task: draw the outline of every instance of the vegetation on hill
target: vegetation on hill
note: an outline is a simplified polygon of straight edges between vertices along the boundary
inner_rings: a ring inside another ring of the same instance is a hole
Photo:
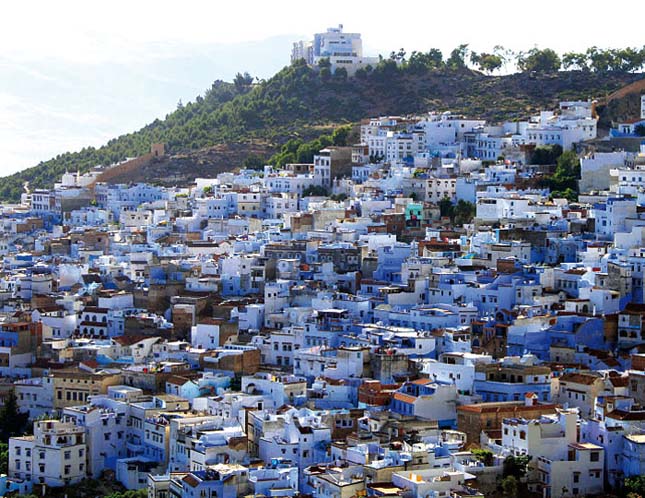
[[[640,92],[635,92],[611,100],[598,106],[597,110],[600,117],[598,124],[598,128],[607,128],[611,127],[613,122],[624,122],[639,116],[640,114]]]
[[[348,138],[352,135],[352,130],[350,126],[343,126],[334,130],[331,135],[323,135],[313,140],[306,142],[299,138],[290,139],[281,147],[280,151],[274,154],[267,162],[275,166],[283,166],[287,164],[300,163],[312,163],[314,155],[324,148],[330,146],[342,146],[351,145],[352,141],[348,142]]]
[[[571,201],[576,201],[579,193],[578,182],[580,178],[580,163],[576,152],[570,150],[564,151],[560,145],[537,146],[533,151],[530,159],[532,164],[543,165],[555,165],[555,169],[554,174],[546,176],[540,179],[537,186],[550,189],[552,198],[565,198]]]
[[[107,165],[148,152],[151,143],[163,142],[171,155],[181,154],[182,161],[172,165],[177,171],[174,177],[179,182],[190,180],[195,171],[204,174],[212,166],[213,172],[246,164],[257,166],[291,139],[312,140],[340,125],[357,122],[364,117],[387,114],[405,114],[430,110],[450,110],[492,120],[523,118],[541,108],[556,106],[558,99],[601,98],[640,77],[626,72],[605,71],[541,72],[530,71],[504,76],[488,76],[467,67],[467,57],[474,58],[465,44],[453,50],[445,62],[440,51],[414,52],[409,56],[402,50],[381,61],[374,67],[359,71],[354,78],[348,78],[346,71],[324,71],[329,67],[310,68],[302,60],[285,68],[266,81],[257,81],[247,74],[239,74],[232,83],[217,81],[205,94],[186,104],[179,103],[177,109],[162,120],[158,119],[138,131],[115,138],[100,148],[87,147],[78,152],[62,154],[37,166],[5,178],[0,186],[0,199],[17,201],[26,180],[32,188],[51,186],[66,170],[84,172],[99,164]],[[474,54],[482,70],[493,72],[505,53],[501,48],[494,54]],[[225,145],[236,149],[235,162],[220,148],[212,161],[196,151]],[[159,162],[157,176],[153,167],[146,170],[146,181],[154,182],[169,164]],[[249,158],[239,154],[240,145],[264,144],[252,152],[257,156]]]

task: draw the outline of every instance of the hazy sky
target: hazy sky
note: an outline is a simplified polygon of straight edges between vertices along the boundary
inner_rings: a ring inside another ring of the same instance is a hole
[[[512,1],[460,1],[414,0],[403,2],[332,0],[314,4],[302,1],[259,0],[233,1],[132,1],[17,1],[3,2],[0,29],[0,175],[5,175],[69,150],[77,150],[87,145],[99,146],[114,136],[136,129],[172,110],[180,98],[185,102],[200,94],[216,79],[230,79],[238,69],[265,78],[288,63],[290,43],[342,22],[346,31],[362,32],[365,51],[370,56],[404,47],[407,51],[440,48],[444,53],[461,43],[468,43],[476,51],[490,50],[496,43],[520,51],[536,46],[553,48],[558,51],[583,50],[589,46],[643,46],[642,22],[645,17],[645,1],[621,2],[621,8],[613,10],[608,2],[572,0],[531,3]]]

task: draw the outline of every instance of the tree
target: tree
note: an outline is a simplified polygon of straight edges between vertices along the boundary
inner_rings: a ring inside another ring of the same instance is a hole
[[[388,81],[392,78],[398,73],[399,69],[397,64],[395,60],[389,59],[382,59],[377,65],[373,72],[374,77],[381,81]]]
[[[435,48],[431,48],[425,55],[426,65],[431,69],[435,68],[439,68],[443,66],[443,55],[440,49]]]
[[[587,49],[586,54],[590,67],[596,72],[608,72],[615,66],[614,57],[612,53],[608,50],[599,49],[598,47],[594,46]]]
[[[528,465],[532,457],[528,455],[521,455],[519,456],[510,456],[506,457],[503,463],[503,476],[506,477],[510,476],[515,477],[518,481],[523,478],[526,474],[528,470]]]
[[[342,67],[340,67],[335,70],[333,75],[335,80],[342,81],[346,81],[348,77],[348,74],[346,68]]]
[[[333,145],[338,146],[347,146],[347,140],[351,130],[351,126],[344,126],[335,129],[331,136]]]
[[[563,151],[561,146],[556,144],[556,145],[541,146],[537,146],[533,151],[531,155],[531,163],[538,165],[544,165],[555,164],[558,158],[559,158]]]
[[[9,451],[8,444],[0,441],[0,474],[8,474],[8,467]]]
[[[12,391],[10,391],[6,399],[4,404],[0,409],[0,442],[7,442],[10,437],[23,435],[27,427],[29,415],[26,413],[20,412],[18,408],[16,394]]]
[[[492,466],[494,462],[494,456],[492,451],[484,449],[476,448],[471,450],[471,452],[476,459],[482,463],[487,466]]]
[[[438,204],[440,211],[440,217],[449,217],[452,219],[454,211],[454,207],[451,200],[445,197],[439,201]]]
[[[247,72],[242,73],[244,74],[238,72],[235,77],[233,82],[238,92],[243,92],[247,90],[253,84],[254,78]]]
[[[476,212],[476,207],[473,203],[463,200],[459,200],[454,207],[453,211],[454,223],[461,225],[470,223],[475,216]]]
[[[303,194],[302,192],[302,197],[315,196],[328,196],[328,192],[324,187],[315,185],[313,185],[304,189]]]
[[[501,45],[497,45],[493,47],[493,54],[497,56],[501,59],[503,67],[506,70],[508,64],[515,59],[515,55],[514,50],[508,49]]]
[[[406,69],[412,73],[419,74],[429,70],[439,68],[443,66],[443,57],[442,53],[439,49],[433,48],[426,52],[413,51],[410,56],[405,65]]]
[[[469,52],[468,44],[462,44],[452,50],[450,55],[446,63],[447,67],[451,69],[462,69],[466,67],[466,58]]]
[[[354,76],[356,79],[363,80],[367,79],[368,73],[369,72],[365,69],[367,68],[359,68],[355,71]]]
[[[634,131],[636,135],[643,137],[645,136],[645,125],[641,124],[637,124],[639,125],[635,126]]]
[[[243,163],[244,167],[250,169],[261,170],[266,163],[265,159],[261,156],[257,154],[251,153],[245,159]]]
[[[502,67],[503,61],[501,57],[497,55],[488,53],[484,53],[478,54],[475,52],[471,52],[470,59],[473,64],[477,66],[480,70],[489,74],[497,70]]]
[[[572,188],[568,187],[564,191],[560,191],[556,190],[552,191],[550,197],[551,199],[558,198],[562,198],[566,199],[571,202],[574,202],[578,200],[578,192]]]
[[[146,489],[141,489],[139,490],[131,490],[123,492],[116,492],[106,496],[105,498],[147,498],[148,494]]]
[[[321,80],[326,82],[330,80],[332,76],[331,69],[328,67],[322,67],[319,72]]]
[[[392,51],[390,55],[390,59],[397,62],[401,62],[401,63],[405,61],[406,52],[404,48],[400,48],[399,51]]]
[[[639,475],[641,476],[634,476],[626,478],[624,482],[624,489],[627,494],[633,494],[641,497],[645,497],[645,476]]]
[[[502,491],[505,496],[514,497],[512,498],[518,497],[519,493],[519,483],[517,479],[513,476],[506,476],[501,482]]]
[[[548,48],[544,49],[533,48],[526,53],[520,53],[518,57],[517,62],[519,69],[525,72],[557,72],[561,66],[561,60],[557,53],[553,50]]]
[[[645,47],[639,50],[631,47],[627,47],[623,49],[619,49],[614,52],[615,56],[619,63],[619,70],[630,72],[640,71],[645,63]]]
[[[568,52],[562,55],[562,65],[564,69],[571,70],[571,69],[585,71],[589,71],[590,68],[588,58],[586,53],[572,52]]]

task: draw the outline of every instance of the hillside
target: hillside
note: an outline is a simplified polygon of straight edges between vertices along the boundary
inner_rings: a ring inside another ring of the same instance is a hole
[[[542,74],[521,73],[504,76],[489,76],[465,69],[428,69],[401,70],[392,64],[383,64],[358,78],[329,77],[299,63],[285,68],[268,80],[252,85],[215,82],[212,88],[193,102],[179,107],[163,120],[156,120],[140,130],[114,139],[101,148],[87,148],[75,153],[66,153],[29,169],[5,178],[0,186],[0,199],[17,200],[26,180],[33,187],[49,186],[67,170],[83,172],[98,164],[108,164],[145,153],[153,142],[164,142],[171,157],[164,162],[152,164],[134,178],[124,179],[184,183],[194,178],[239,166],[249,150],[267,157],[290,137],[313,138],[339,124],[356,122],[365,117],[386,114],[405,114],[430,110],[449,110],[495,121],[522,118],[540,109],[554,107],[560,99],[602,98],[639,79],[642,75],[616,72],[598,73],[577,71]]]
[[[604,102],[601,102],[597,109],[600,117],[599,122],[599,127],[604,128],[609,128],[613,122],[625,121],[636,118],[640,116],[641,94],[645,93],[645,79],[641,79],[620,89],[608,96]]]

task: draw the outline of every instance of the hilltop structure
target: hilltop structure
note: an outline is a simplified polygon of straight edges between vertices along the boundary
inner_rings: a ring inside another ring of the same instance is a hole
[[[363,56],[362,40],[360,33],[344,33],[342,24],[334,28],[329,28],[323,33],[315,33],[312,41],[298,41],[293,44],[291,56],[291,63],[303,58],[310,66],[318,66],[321,60],[328,60],[332,74],[338,68],[344,68],[351,77],[358,69],[370,65],[375,66],[378,62],[378,57]]]

